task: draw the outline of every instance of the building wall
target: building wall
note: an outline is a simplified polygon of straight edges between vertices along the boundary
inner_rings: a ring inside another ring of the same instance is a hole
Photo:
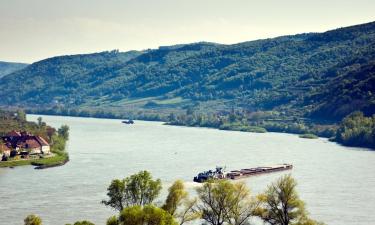
[[[40,154],[41,152],[41,148],[34,148],[30,149],[30,154]]]
[[[42,153],[45,154],[49,154],[50,152],[50,146],[42,146]]]

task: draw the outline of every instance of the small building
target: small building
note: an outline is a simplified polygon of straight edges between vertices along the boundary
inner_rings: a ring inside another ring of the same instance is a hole
[[[49,154],[50,152],[50,146],[48,142],[43,138],[39,136],[35,136],[36,140],[37,140],[41,147],[41,152],[44,154]]]

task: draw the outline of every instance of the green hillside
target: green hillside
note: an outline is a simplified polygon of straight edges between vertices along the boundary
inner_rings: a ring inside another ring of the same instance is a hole
[[[4,106],[19,106],[44,112],[89,116],[130,116],[140,118],[146,114],[162,115],[165,120],[170,113],[182,114],[188,109],[204,114],[237,112],[242,115],[249,115],[255,112],[269,112],[267,118],[273,120],[298,120],[329,124],[337,122],[352,112],[358,110],[369,116],[375,112],[374,84],[375,54],[375,22],[333,30],[322,33],[311,33],[260,40],[228,45],[203,42],[183,45],[168,46],[142,51],[121,52],[115,51],[90,54],[55,57],[34,63],[23,69],[2,78],[0,84],[0,104]]]

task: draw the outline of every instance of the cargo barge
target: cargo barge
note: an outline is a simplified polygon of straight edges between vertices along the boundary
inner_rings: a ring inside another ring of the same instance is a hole
[[[251,168],[246,169],[234,170],[227,173],[225,171],[223,167],[216,167],[216,170],[211,170],[200,173],[196,176],[193,178],[194,182],[202,183],[208,180],[214,179],[231,179],[233,180],[258,175],[276,172],[293,169],[293,165],[289,164],[281,164],[279,165],[267,166]]]

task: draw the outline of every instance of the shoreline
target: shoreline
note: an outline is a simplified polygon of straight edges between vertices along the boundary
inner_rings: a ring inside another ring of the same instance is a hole
[[[11,161],[0,161],[0,168],[13,168],[19,166],[30,166],[28,165],[34,166],[34,169],[43,169],[65,165],[69,160],[69,156],[68,153],[64,152],[65,153],[54,153],[55,155],[51,157],[46,158],[34,159],[17,160]]]
[[[258,127],[252,126],[248,126],[254,128],[258,128],[260,129],[248,130],[234,129],[228,128],[224,129],[220,129],[220,127],[206,126],[191,126],[183,124],[173,124],[172,122],[165,120],[158,120],[143,118],[136,119],[133,120],[135,120],[151,122],[160,122],[164,125],[174,126],[187,127],[206,128],[219,130],[234,131],[244,132],[251,133],[274,133],[289,134],[298,135],[300,139],[301,138],[306,139],[314,139],[316,138],[309,135],[313,135],[319,138],[326,138],[330,141],[335,143],[346,147],[357,148],[367,149],[370,151],[375,151],[375,149],[370,148],[365,146],[358,146],[346,145],[335,140],[331,138],[311,133],[295,133],[291,132],[273,131],[269,131],[264,128],[265,127],[257,126]],[[59,114],[37,113],[39,114],[33,113],[28,113],[28,115],[55,116],[73,117],[80,118],[85,118],[106,119],[123,120],[129,118],[121,117],[105,117],[85,116],[67,115]],[[263,130],[258,130],[261,129]]]

